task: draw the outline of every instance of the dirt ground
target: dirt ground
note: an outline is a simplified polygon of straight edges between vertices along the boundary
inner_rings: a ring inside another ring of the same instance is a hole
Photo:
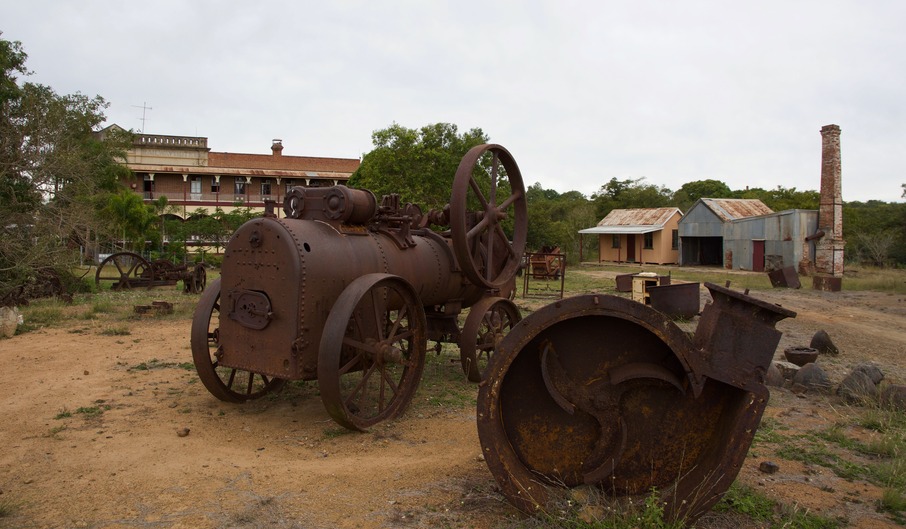
[[[495,489],[494,480],[480,456],[474,409],[430,407],[420,396],[402,419],[373,428],[369,433],[345,433],[328,417],[314,387],[291,386],[281,395],[240,405],[219,402],[205,390],[190,367],[189,320],[143,320],[129,324],[129,335],[102,335],[93,321],[81,321],[0,340],[0,356],[9,385],[0,398],[0,501],[15,506],[12,516],[0,518],[0,528],[166,528],[273,527],[277,528],[498,527],[517,516]],[[837,382],[858,362],[875,361],[890,380],[906,383],[906,296],[861,292],[825,293],[802,289],[759,292],[752,295],[798,312],[798,317],[778,324],[784,335],[775,359],[781,360],[784,347],[807,344],[816,330],[826,329],[843,354],[818,360]],[[832,472],[782,460],[778,474],[760,474],[758,464],[772,455],[763,452],[749,456],[739,479],[782,501],[825,516],[844,517],[852,527],[895,527],[894,521],[873,508],[882,491],[874,485],[837,478]],[[833,424],[839,411],[830,397],[813,395],[799,396],[775,387],[766,416],[796,429]]]

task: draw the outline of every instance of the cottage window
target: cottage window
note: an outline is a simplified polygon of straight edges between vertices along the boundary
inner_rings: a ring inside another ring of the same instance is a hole
[[[672,249],[674,250],[678,250],[678,241],[679,239],[678,234],[678,230],[674,229],[673,231],[672,229]]]
[[[261,194],[262,196],[266,196],[271,195],[271,184],[270,180],[266,179],[261,181]]]
[[[649,232],[644,234],[644,244],[643,248],[646,249],[653,249],[653,232]]]
[[[211,188],[211,192],[214,193],[219,193],[220,191],[220,184],[218,180],[216,179],[212,179]]]
[[[244,195],[246,191],[246,184],[245,179],[241,177],[236,177],[234,185],[234,194],[239,195]]]
[[[201,176],[192,176],[190,182],[190,193],[195,194],[200,194],[202,185]]]
[[[613,235],[612,236],[612,248],[616,249],[620,248],[620,236],[616,234],[615,234]]]

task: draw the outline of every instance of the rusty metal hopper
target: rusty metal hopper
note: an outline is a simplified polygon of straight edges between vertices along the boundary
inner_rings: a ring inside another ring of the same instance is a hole
[[[478,401],[478,429],[485,460],[506,497],[514,506],[529,512],[546,506],[552,489],[590,484],[613,496],[648,495],[653,488],[661,494],[667,518],[690,523],[717,502],[738,473],[769,396],[762,380],[768,362],[762,352],[776,347],[779,334],[773,327],[776,321],[795,314],[707,283],[716,302],[706,307],[702,320],[716,324],[742,317],[748,330],[735,342],[710,326],[698,338],[714,339],[721,351],[702,351],[691,338],[663,314],[644,305],[616,296],[590,295],[567,299],[544,307],[518,323],[504,339],[488,368],[488,378],[480,389]],[[737,354],[738,365],[721,377],[722,362],[731,362]],[[754,360],[747,357],[748,345],[756,346]]]

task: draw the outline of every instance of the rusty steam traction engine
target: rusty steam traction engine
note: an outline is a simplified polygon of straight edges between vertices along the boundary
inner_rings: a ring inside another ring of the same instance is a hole
[[[670,519],[691,522],[717,502],[740,470],[768,400],[764,379],[781,335],[774,324],[796,313],[708,283],[713,301],[705,307],[693,337],[652,307],[616,296],[587,294],[546,305],[523,320],[508,297],[526,243],[526,207],[522,178],[511,154],[496,144],[472,148],[457,169],[450,206],[427,214],[389,195],[379,206],[371,193],[342,187],[291,190],[284,203],[285,220],[269,215],[244,224],[228,243],[221,275],[202,296],[192,324],[192,353],[199,376],[210,392],[228,402],[255,398],[280,388],[286,380],[317,380],[327,412],[342,426],[359,430],[402,413],[419,384],[428,339],[459,343],[463,368],[471,380],[480,381],[477,410],[479,437],[487,464],[509,502],[526,512],[545,507],[563,487],[593,486],[615,496],[646,495],[657,489]],[[500,226],[508,218],[513,222],[512,242]],[[470,307],[464,326],[460,330],[456,316]],[[427,228],[428,224],[449,227],[442,235]]]
[[[521,318],[518,309],[508,297],[526,241],[527,221],[524,188],[518,167],[509,152],[497,145],[485,145],[470,149],[457,170],[450,204],[442,211],[423,213],[416,205],[400,204],[397,195],[385,196],[379,205],[371,192],[339,186],[324,188],[293,188],[284,199],[285,220],[271,214],[248,222],[237,230],[225,249],[221,277],[205,291],[194,314],[191,337],[193,357],[200,379],[212,394],[223,400],[242,402],[278,389],[288,380],[317,380],[324,405],[339,425],[359,430],[402,413],[412,399],[422,374],[428,340],[459,343],[464,372],[477,382],[497,342]],[[472,307],[461,330],[456,320],[463,309]],[[512,240],[504,233],[502,222],[512,222]],[[428,225],[448,227],[447,233],[435,233]]]

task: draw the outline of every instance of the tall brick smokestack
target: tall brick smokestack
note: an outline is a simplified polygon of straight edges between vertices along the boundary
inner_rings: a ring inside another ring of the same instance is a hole
[[[844,252],[842,203],[842,175],[840,137],[841,129],[836,125],[827,125],[821,128],[822,142],[822,158],[820,200],[818,219],[818,230],[824,234],[816,243],[815,266],[817,273],[838,277],[843,277]]]

